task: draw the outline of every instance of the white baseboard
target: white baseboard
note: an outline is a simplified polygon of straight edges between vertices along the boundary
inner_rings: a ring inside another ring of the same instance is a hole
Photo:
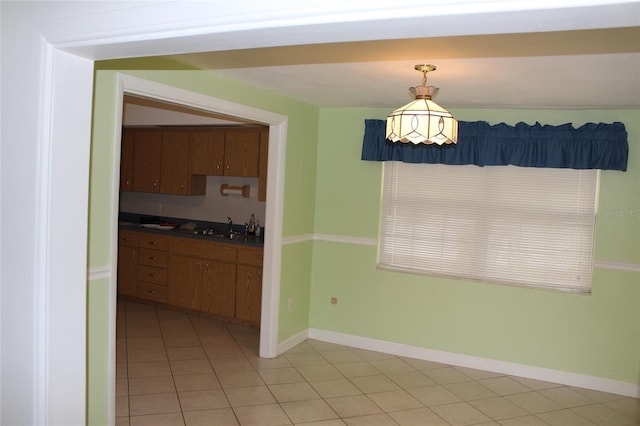
[[[310,328],[295,335],[280,344],[278,348],[280,354],[309,338],[321,341],[412,358],[426,360],[456,366],[472,368],[520,377],[578,387],[637,398],[640,398],[640,384],[619,381],[598,377],[496,360],[418,347],[319,329]]]
[[[278,344],[277,353],[279,355],[291,349],[309,338],[309,329],[305,329],[300,332],[292,336],[283,342]]]

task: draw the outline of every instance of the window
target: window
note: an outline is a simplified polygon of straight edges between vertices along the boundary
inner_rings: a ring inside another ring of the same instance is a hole
[[[379,268],[518,285],[550,288],[578,292],[590,292],[592,270],[594,233],[599,175],[598,170],[551,169],[508,166],[480,167],[473,165],[454,166],[435,164],[414,164],[385,161],[378,261]]]

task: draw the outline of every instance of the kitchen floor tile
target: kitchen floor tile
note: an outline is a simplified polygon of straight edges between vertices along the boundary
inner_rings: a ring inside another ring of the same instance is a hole
[[[220,389],[212,389],[214,390],[190,391],[186,391],[178,392],[179,399],[183,411],[203,410],[229,407],[229,403],[224,392]]]
[[[231,406],[234,407],[256,405],[262,405],[276,403],[275,398],[266,386],[251,386],[253,387],[230,388],[225,390],[224,392]]]
[[[212,373],[208,374],[182,375],[178,376],[174,375],[173,377],[177,391],[188,391],[201,390],[220,389],[221,386],[216,375]]]
[[[461,403],[447,404],[430,407],[435,413],[453,426],[459,426],[475,424],[492,421],[491,419],[468,403],[464,402],[459,402]]]
[[[185,426],[235,426],[239,425],[235,415],[231,408],[222,408],[220,409],[208,410],[190,411],[184,412]]]
[[[170,413],[168,414],[157,414],[153,415],[133,416],[130,419],[130,426],[184,426],[185,424],[181,413]]]
[[[351,396],[331,398],[327,398],[326,401],[340,417],[344,418],[351,417],[382,413],[382,410],[370,399],[364,395],[360,395],[356,396]]]
[[[304,383],[281,384],[269,385],[268,387],[279,403],[305,400],[320,399],[320,396],[308,382],[302,382]]]
[[[240,425],[245,426],[272,426],[291,425],[292,423],[279,404],[271,404],[267,405],[240,407],[235,408],[234,411],[239,421]]]
[[[347,379],[335,379],[331,380],[310,382],[311,386],[324,398],[346,396],[362,394],[362,393],[352,382]]]
[[[395,422],[402,426],[414,426],[418,425],[441,426],[449,426],[449,424],[436,414],[429,408],[424,407],[414,409],[398,411],[388,413],[390,417],[394,419]]]
[[[129,379],[128,390],[130,395],[137,395],[176,392],[173,377],[169,375],[167,376],[133,377]]]
[[[371,415],[361,416],[345,418],[344,420],[347,425],[354,426],[395,426],[396,424],[388,415],[384,414],[375,414]]]
[[[301,374],[293,367],[288,367],[284,368],[279,368],[259,369],[258,372],[263,381],[267,384],[276,384],[289,383],[304,382],[305,380]]]
[[[469,401],[470,404],[493,420],[503,420],[511,418],[527,416],[529,414],[525,410],[506,399],[499,397],[491,398]]]
[[[318,400],[293,401],[282,403],[281,405],[287,415],[295,424],[316,421],[335,419],[339,417],[332,408],[322,399],[316,399]]]
[[[160,414],[180,412],[181,411],[177,396],[175,392],[169,392],[171,393],[166,393],[142,395],[131,395],[129,398],[129,405],[130,417],[150,414]]]

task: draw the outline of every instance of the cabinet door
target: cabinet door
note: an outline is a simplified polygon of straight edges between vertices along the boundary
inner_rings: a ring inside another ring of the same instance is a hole
[[[162,160],[162,133],[156,129],[135,129],[133,179],[133,191],[140,192],[159,192],[160,188],[161,158]]]
[[[121,143],[120,177],[120,191],[132,191],[133,187],[134,147],[135,133],[129,129],[123,129]]]
[[[229,176],[258,177],[259,165],[260,139],[260,129],[235,129],[226,131],[225,142],[225,166],[224,175]]]
[[[190,173],[189,168],[189,133],[185,130],[164,130],[162,133],[162,153],[160,183],[160,192],[166,194],[186,195],[189,191],[189,177]]]
[[[268,141],[269,133],[268,129],[260,130],[260,139],[259,162],[259,168],[258,172],[259,176],[258,189],[258,201],[266,201],[267,189],[267,182],[268,160]]]
[[[133,296],[137,296],[138,274],[138,249],[134,247],[123,246],[119,246],[118,260],[117,281],[118,293],[122,295]]]
[[[169,286],[168,291],[168,303],[175,306],[197,310],[201,310],[201,284],[200,286],[202,264],[199,259],[192,257],[175,255],[171,257]]]
[[[249,323],[253,325],[259,325],[261,316],[262,282],[262,268],[260,267],[239,264],[237,268],[236,293],[236,303],[235,318]]]
[[[234,263],[217,262],[212,260],[205,260],[202,279],[202,310],[205,312],[228,318],[233,318],[235,311],[235,296],[236,274],[236,267]]]
[[[191,156],[190,160],[191,164],[191,173],[195,175],[223,176],[223,170],[225,143],[225,133],[224,129],[218,129],[206,128],[204,129],[196,129],[191,132]]]

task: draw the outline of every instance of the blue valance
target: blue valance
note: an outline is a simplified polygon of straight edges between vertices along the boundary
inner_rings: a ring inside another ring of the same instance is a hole
[[[586,169],[602,169],[626,171],[628,155],[627,133],[623,123],[615,122],[611,124],[599,123],[589,123],[575,129],[570,123],[558,126],[519,123],[514,126],[503,124],[491,125],[486,122],[459,122],[458,143],[449,145],[415,145],[411,143],[392,143],[385,138],[386,122],[382,120],[366,119],[362,154],[362,160],[379,161],[399,161],[411,163],[437,163],[453,165],[475,164],[479,166],[510,165],[533,167]]]

